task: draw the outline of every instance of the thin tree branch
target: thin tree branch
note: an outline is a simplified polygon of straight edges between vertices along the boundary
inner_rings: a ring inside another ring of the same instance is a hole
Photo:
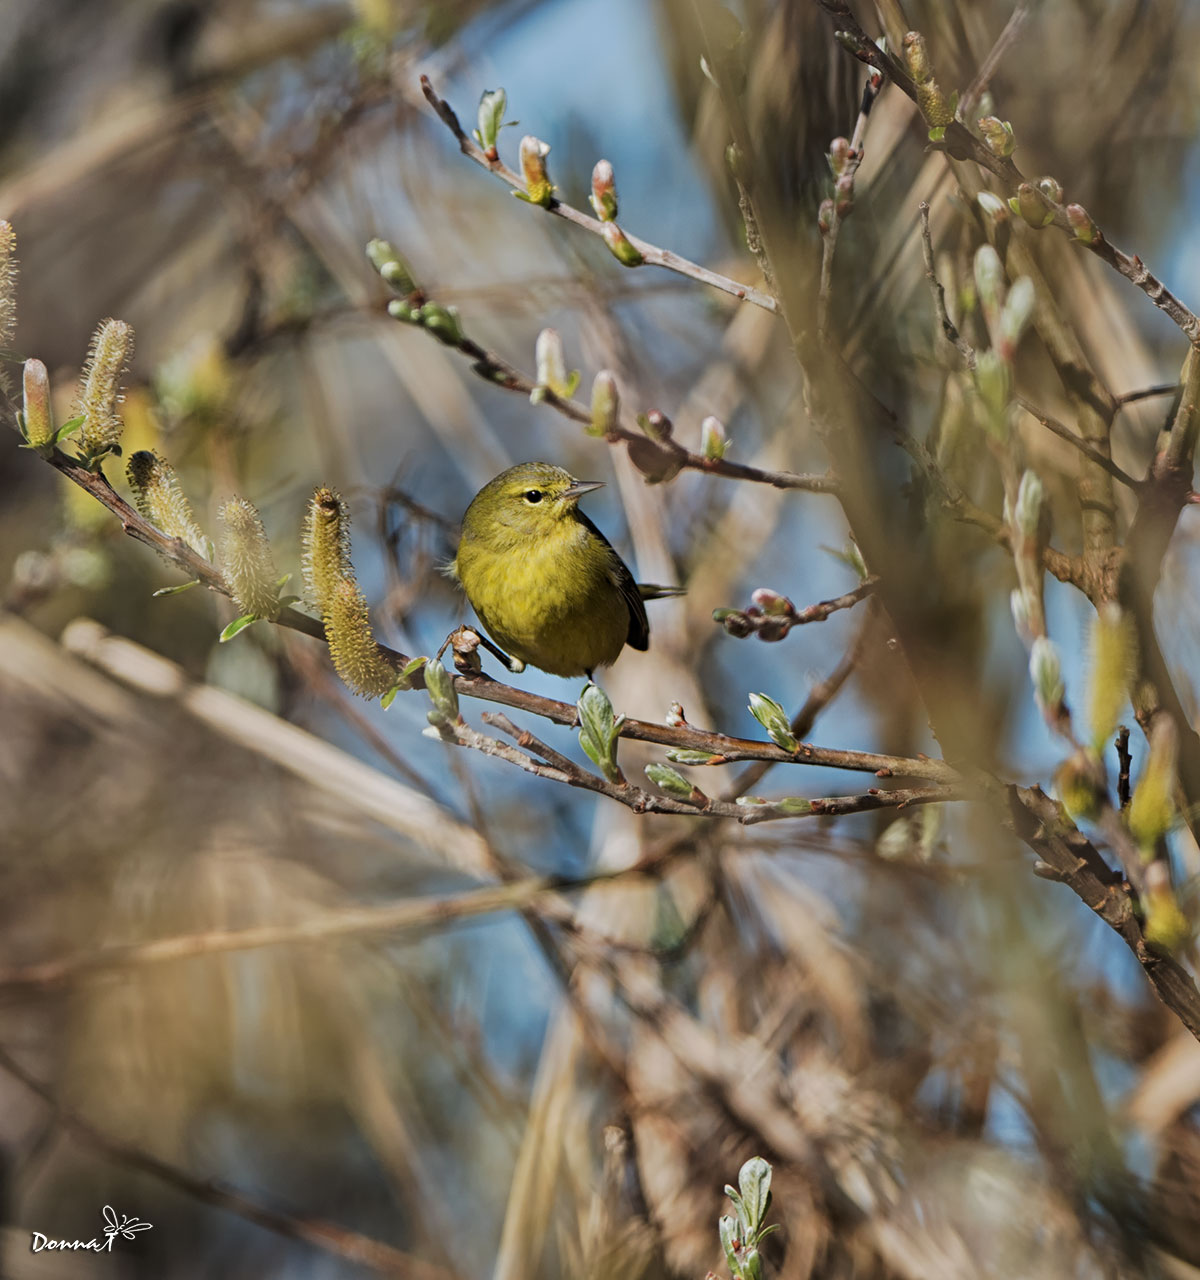
[[[625,231],[625,236],[648,264],[666,269],[715,288],[773,313],[778,311],[778,304],[770,295],[691,262],[674,252],[662,249]],[[463,154],[498,177],[514,190],[525,191],[525,184],[521,177],[498,160],[490,162],[484,152],[464,131],[452,107],[438,95],[427,76],[421,76],[421,87],[425,97],[439,118],[453,133]],[[604,224],[556,198],[552,198],[546,210],[602,238]]]
[[[1138,256],[1125,253],[1112,244],[1098,227],[1090,240],[1078,240],[1063,205],[1047,200],[1054,224],[1136,286],[1183,331],[1193,346],[1200,344],[1200,319],[1153,275]],[[862,27],[847,0],[814,0],[833,19],[841,40],[856,57],[883,72],[912,100],[919,105],[916,85],[896,58],[880,49]],[[1010,195],[1015,195],[1018,186],[1027,181],[1011,157],[998,157],[960,121],[955,120],[945,127],[943,140],[930,145],[954,159],[972,161],[1001,179]]]
[[[945,299],[945,290],[936,274],[930,226],[930,207],[927,201],[921,201],[919,207],[922,247],[926,278],[929,283],[944,336],[955,346],[969,371],[976,368],[976,354],[971,344],[963,338],[949,315]]]
[[[769,471],[723,458],[711,458],[689,451],[672,439],[653,440],[641,431],[625,426],[614,426],[603,437],[610,443],[625,442],[638,469],[656,479],[670,479],[681,470],[690,469],[727,478],[766,484],[776,488],[817,493],[837,494],[837,482],[831,474],[801,474],[782,471]],[[490,384],[528,396],[538,389],[542,402],[576,423],[590,428],[594,419],[590,408],[539,386],[534,380],[494,353],[489,351],[464,334],[458,341],[441,341],[473,360],[472,370]]]
[[[743,739],[683,726],[667,726],[629,718],[621,727],[621,736],[684,749],[703,750],[726,761],[755,760],[816,765],[911,778],[951,785],[960,781],[957,771],[943,761],[817,747],[802,743],[795,752],[787,752],[769,743]],[[120,519],[125,533],[155,550],[212,591],[228,596],[230,592],[219,569],[183,543],[162,533],[116,493],[102,474],[92,472],[57,450],[48,460],[59,472],[86,490]],[[578,721],[576,706],[510,686],[481,675],[455,677],[458,693],[522,710],[563,725],[574,726]],[[321,622],[293,608],[284,608],[274,622],[322,641],[326,640]],[[384,652],[399,670],[409,662],[409,656],[381,645]],[[414,688],[425,687],[419,669],[410,678]]]
[[[1065,817],[1059,805],[1037,788],[1009,787],[1010,813],[1017,836],[1043,860],[1050,874],[1046,877],[1065,884],[1092,910],[1122,937],[1141,965],[1160,1000],[1178,1016],[1189,1032],[1200,1041],[1200,994],[1191,975],[1176,960],[1148,946],[1130,894],[1086,837]]]
[[[1068,442],[1087,458],[1119,482],[1137,492],[1142,488],[1145,482],[1132,477],[1104,453],[1064,424],[1046,414],[1023,397],[1016,395],[1013,401],[1049,431]]]
[[[834,256],[841,224],[851,211],[854,192],[854,181],[864,155],[864,141],[871,111],[878,97],[883,84],[882,73],[870,71],[865,82],[859,110],[844,166],[838,177],[832,207],[832,216],[827,227],[822,223],[823,238],[821,271],[818,295],[818,332],[823,336],[827,334],[829,309],[832,293],[832,276]]]
[[[121,1164],[137,1169],[198,1201],[235,1214],[286,1239],[300,1241],[322,1251],[387,1276],[421,1280],[451,1280],[453,1273],[377,1240],[319,1218],[290,1214],[268,1207],[232,1188],[196,1177],[129,1144],[102,1132],[60,1101],[48,1087],[27,1070],[5,1050],[0,1047],[0,1068],[44,1101],[53,1110],[55,1121],[80,1141]]]

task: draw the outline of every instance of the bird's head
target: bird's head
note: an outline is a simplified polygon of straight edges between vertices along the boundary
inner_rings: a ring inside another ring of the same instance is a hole
[[[517,465],[500,474],[481,490],[472,503],[464,523],[468,533],[476,522],[483,528],[501,525],[511,530],[533,534],[565,519],[574,519],[578,501],[585,494],[601,487],[603,483],[580,481],[558,466],[542,462],[531,462]]]

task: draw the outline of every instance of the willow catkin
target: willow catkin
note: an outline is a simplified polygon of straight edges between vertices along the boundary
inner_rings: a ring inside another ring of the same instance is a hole
[[[354,580],[350,559],[349,513],[345,501],[332,488],[320,487],[314,493],[307,507],[302,536],[303,549],[302,568],[308,601],[325,617],[333,588],[344,579]]]
[[[388,692],[397,682],[398,673],[375,640],[370,623],[367,602],[353,578],[342,578],[332,585],[327,596],[327,605],[324,615],[325,630],[334,667],[341,678],[355,693],[367,698],[378,697]]]
[[[263,618],[275,618],[280,610],[278,575],[268,539],[260,515],[252,503],[236,496],[225,503],[220,512],[220,518],[224,528],[221,553],[221,565],[234,600],[244,613]]]
[[[124,321],[107,318],[97,329],[92,340],[80,390],[76,402],[76,413],[84,417],[80,432],[80,439],[86,456],[97,457],[112,450],[119,444],[124,424],[117,408],[122,398],[121,382],[132,358],[134,337],[132,326]]]
[[[208,540],[196,522],[193,512],[173,469],[167,461],[152,451],[143,450],[134,453],[127,464],[127,476],[134,496],[135,504],[143,516],[165,534],[178,539],[206,558],[209,554]]]

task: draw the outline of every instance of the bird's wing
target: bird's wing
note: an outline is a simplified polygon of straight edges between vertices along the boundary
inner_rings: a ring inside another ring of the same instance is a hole
[[[604,535],[584,513],[577,512],[578,517],[600,541],[608,551],[610,576],[626,603],[629,615],[629,626],[626,643],[638,650],[644,651],[648,649],[649,639],[649,623],[639,589],[629,569]]]

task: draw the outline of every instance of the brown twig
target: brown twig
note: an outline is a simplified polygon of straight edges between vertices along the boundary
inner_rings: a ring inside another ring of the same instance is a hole
[[[692,728],[659,725],[630,718],[621,726],[621,736],[672,747],[704,750],[730,761],[755,759],[817,765],[874,773],[886,768],[890,774],[949,784],[959,781],[958,773],[945,762],[801,745],[794,754],[768,743],[731,737]],[[93,472],[57,450],[48,460],[55,469],[91,494],[121,520],[125,533],[155,550],[212,591],[228,596],[229,590],[220,571],[186,544],[161,532],[117,494],[102,474]],[[578,720],[575,705],[543,697],[480,675],[456,677],[455,684],[459,694],[523,710],[563,725],[574,726]],[[274,622],[324,642],[324,628],[319,621],[293,608],[284,608]],[[380,645],[398,670],[409,662],[409,656]],[[419,670],[410,677],[414,688],[423,688],[424,682]]]
[[[772,312],[778,312],[778,304],[770,295],[694,263],[671,251],[662,249],[625,231],[625,236],[647,263],[678,273]],[[527,187],[521,177],[498,160],[489,160],[482,149],[464,131],[452,107],[439,96],[426,75],[421,77],[422,92],[439,118],[453,133],[463,154],[498,177],[514,190],[524,191]],[[604,224],[556,198],[551,198],[547,211],[572,223],[602,238]]]
[[[640,430],[618,425],[610,428],[603,437],[610,443],[625,442],[638,469],[654,479],[669,479],[682,470],[689,469],[727,478],[765,484],[781,489],[830,494],[837,493],[837,480],[830,474],[801,474],[783,471],[770,471],[722,458],[710,458],[686,449],[673,439],[653,440]],[[528,396],[539,388],[537,383],[508,362],[464,334],[456,341],[442,341],[472,360],[472,370],[490,384]],[[590,408],[574,400],[558,395],[546,388],[540,388],[540,401],[576,423],[590,427],[594,421]]]
[[[922,245],[926,279],[929,283],[936,309],[944,335],[957,349],[968,369],[973,371],[976,366],[976,354],[972,346],[963,338],[949,315],[945,299],[945,290],[936,274],[930,226],[930,207],[927,201],[920,201],[919,209]]]
[[[1130,255],[1116,248],[1098,227],[1093,237],[1087,240],[1078,239],[1063,205],[1047,200],[1054,224],[1136,286],[1183,331],[1193,346],[1200,344],[1200,319],[1152,274],[1137,255]],[[846,0],[815,0],[833,19],[843,41],[856,57],[883,72],[914,102],[918,102],[917,87],[907,72],[892,55],[881,50],[864,30]],[[930,146],[944,151],[953,159],[970,160],[999,177],[1012,196],[1026,179],[1011,157],[997,156],[959,121],[955,120],[946,126],[943,138]]]
[[[53,1110],[55,1121],[79,1140],[113,1160],[140,1171],[205,1204],[233,1213],[285,1239],[300,1241],[352,1263],[391,1277],[406,1277],[412,1280],[451,1280],[452,1273],[382,1242],[322,1219],[281,1212],[224,1185],[198,1178],[125,1142],[102,1132],[60,1101],[51,1090],[0,1047],[0,1068],[44,1101]]]
[[[1013,398],[1015,403],[1044,427],[1070,444],[1092,462],[1118,481],[1136,492],[1142,488],[1144,482],[1132,477],[1104,453],[1064,424],[1049,416],[1018,394]]]
[[[1120,809],[1124,811],[1131,801],[1131,770],[1132,758],[1129,748],[1130,733],[1128,728],[1122,724],[1117,731],[1115,743],[1119,766],[1118,783],[1118,800]]]
[[[1059,805],[1037,788],[1010,787],[1010,813],[1017,836],[1043,860],[1051,878],[1069,887],[1083,902],[1120,935],[1140,963],[1157,995],[1180,1019],[1192,1035],[1200,1041],[1200,994],[1190,974],[1174,959],[1148,946],[1129,892],[1084,835],[1066,818]]]
[[[778,602],[769,613],[756,603],[743,610],[717,610],[713,618],[722,624],[728,633],[740,638],[755,634],[762,640],[772,642],[782,640],[795,627],[811,623],[824,621],[838,611],[849,609],[871,596],[878,584],[879,578],[871,575],[853,589],[839,596],[798,609],[786,597],[776,597]]]
[[[882,73],[871,71],[867,76],[853,133],[849,143],[849,151],[835,187],[831,216],[828,226],[822,225],[823,238],[821,271],[818,295],[818,331],[823,337],[827,333],[829,308],[832,295],[832,278],[833,264],[840,226],[851,211],[854,192],[854,180],[862,161],[865,136],[871,112],[883,85]]]
[[[484,713],[483,720],[514,739],[520,751],[460,723],[445,728],[447,740],[505,760],[532,774],[608,797],[639,813],[658,813],[732,819],[744,825],[792,817],[839,816],[885,808],[903,808],[918,804],[951,802],[967,798],[964,788],[951,784],[914,789],[885,791],[873,787],[863,794],[809,799],[804,810],[778,808],[773,801],[750,805],[714,799],[693,786],[692,797],[682,798],[648,791],[624,780],[612,781],[587,771],[499,713]],[[524,752],[529,750],[548,763],[533,759]]]

